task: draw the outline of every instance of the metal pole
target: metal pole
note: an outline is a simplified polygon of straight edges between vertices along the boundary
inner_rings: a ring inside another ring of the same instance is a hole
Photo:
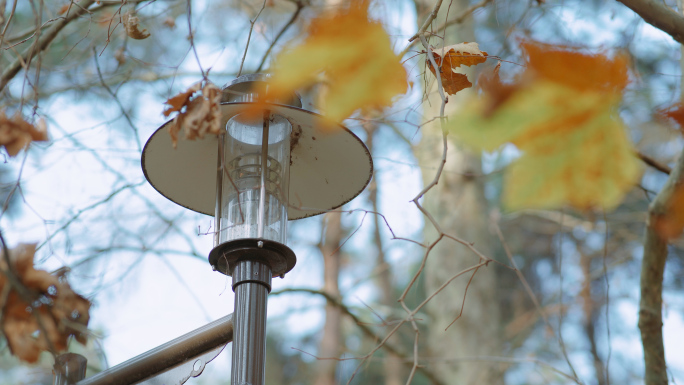
[[[232,274],[233,280],[233,290],[235,294],[234,317],[234,331],[232,363],[231,385],[264,385],[265,379],[266,331],[267,296],[271,289],[271,279],[272,273],[269,265],[253,260],[244,260],[237,262]]]
[[[73,353],[65,353],[56,357],[53,369],[53,385],[72,385],[85,378],[87,365],[87,359],[81,355]]]
[[[262,144],[261,153],[261,164],[260,187],[260,194],[258,212],[257,234],[257,238],[264,238],[264,229],[267,224],[265,223],[266,219],[265,206],[266,202],[266,173],[269,172],[268,163],[268,152],[269,126],[270,114],[268,110],[264,110],[263,119]]]

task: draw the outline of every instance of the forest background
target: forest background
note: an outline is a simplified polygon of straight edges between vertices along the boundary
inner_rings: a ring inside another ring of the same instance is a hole
[[[371,149],[375,168],[370,187],[354,201],[322,216],[290,223],[290,245],[299,257],[296,269],[283,280],[276,280],[269,302],[268,384],[407,383],[419,384],[674,383],[684,381],[684,321],[682,243],[683,221],[681,135],[682,64],[679,46],[684,36],[682,4],[645,0],[536,1],[376,0],[369,5],[370,20],[380,23],[390,38],[385,46],[331,39],[327,49],[353,48],[351,57],[372,63],[388,45],[405,70],[406,89],[392,94],[392,102],[362,104],[345,122]],[[145,180],[139,166],[143,143],[164,121],[164,101],[204,79],[221,86],[240,74],[272,70],[289,47],[306,44],[312,19],[348,13],[349,2],[326,0],[181,1],[171,0],[49,2],[0,0],[0,135],[6,151],[1,167],[3,212],[0,217],[4,255],[17,255],[21,243],[37,243],[35,267],[67,278],[73,290],[92,302],[87,330],[75,328],[72,334],[89,337],[85,346],[72,339],[68,349],[88,356],[90,375],[121,362],[233,311],[227,278],[212,271],[205,259],[211,247],[211,219],[166,202]],[[0,384],[51,384],[52,352],[44,351],[32,365],[20,362],[3,339]],[[455,79],[443,46],[476,41],[481,52],[458,46],[452,58],[482,57],[478,65],[454,68],[475,85],[457,92],[447,86]],[[336,81],[318,72],[315,82],[301,90],[307,108],[325,113],[336,107],[324,103]],[[193,384],[225,383],[229,373],[230,351],[224,352]],[[538,153],[515,131],[529,122],[539,123],[542,148],[564,159],[525,156]],[[3,332],[12,340],[7,299],[26,285],[12,280],[12,263],[0,266],[11,284],[3,281]],[[518,191],[518,204],[510,195],[520,173],[548,182],[548,189]],[[47,290],[28,303],[30,310],[53,311]],[[32,313],[24,312],[29,338],[39,342],[42,336]],[[586,124],[573,121],[575,112],[593,111]],[[346,80],[367,81],[351,69]],[[392,83],[389,72],[372,80]],[[369,91],[359,86],[358,100]]]

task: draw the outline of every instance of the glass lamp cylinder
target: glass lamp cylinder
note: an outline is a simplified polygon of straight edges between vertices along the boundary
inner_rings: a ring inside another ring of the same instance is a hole
[[[263,116],[249,116],[245,114],[239,114],[231,118],[227,123],[223,141],[221,165],[219,165],[220,199],[216,221],[218,228],[217,244],[239,239],[252,238],[270,240],[286,244],[288,190],[290,153],[290,137],[292,126],[283,116],[264,111]]]

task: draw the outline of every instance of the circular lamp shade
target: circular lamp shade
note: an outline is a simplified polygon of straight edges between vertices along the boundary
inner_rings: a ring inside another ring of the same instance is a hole
[[[368,150],[361,140],[349,130],[341,125],[331,128],[321,115],[288,105],[273,104],[268,107],[271,112],[282,116],[292,123],[288,219],[293,220],[317,215],[341,206],[360,194],[370,181],[373,169],[372,160]],[[218,137],[207,134],[204,139],[186,140],[180,134],[177,149],[173,148],[170,136],[166,128],[168,121],[154,132],[144,147],[142,158],[142,167],[146,178],[157,191],[170,200],[190,210],[214,216],[216,204],[216,184],[218,149]],[[221,104],[223,127],[229,118],[241,112],[247,103],[236,102]]]

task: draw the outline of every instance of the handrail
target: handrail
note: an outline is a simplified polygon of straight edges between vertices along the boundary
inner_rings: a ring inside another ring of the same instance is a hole
[[[133,384],[145,380],[174,366],[180,364],[229,342],[233,340],[233,326],[232,313],[151,350],[84,380],[78,382],[77,385],[124,385]]]

